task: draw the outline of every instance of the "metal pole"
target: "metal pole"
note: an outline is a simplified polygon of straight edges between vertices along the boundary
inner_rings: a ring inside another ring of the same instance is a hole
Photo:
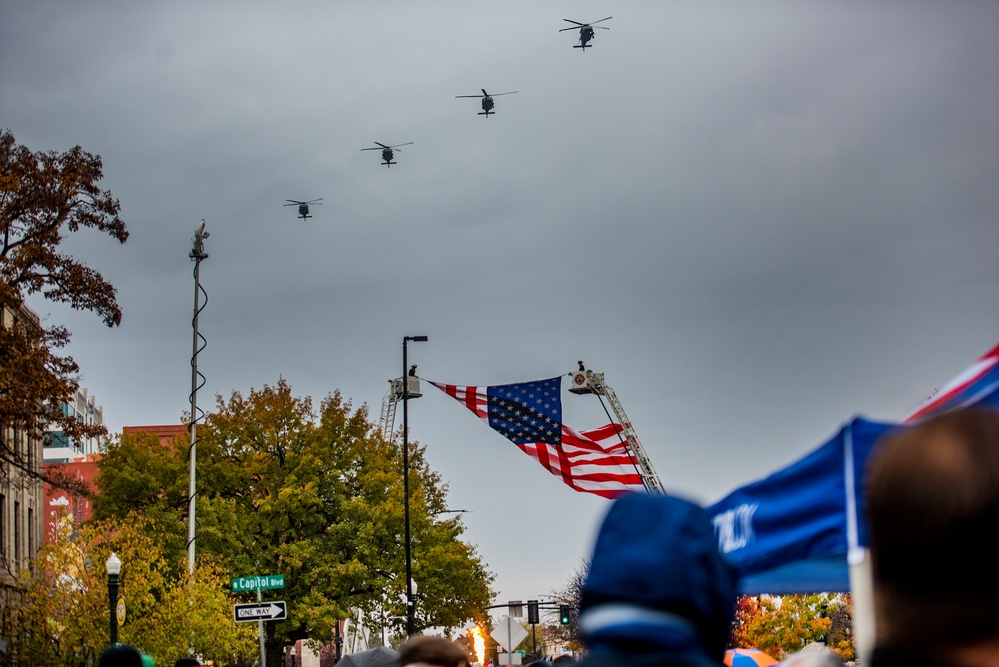
[[[266,653],[265,648],[264,625],[263,619],[258,620],[258,631],[260,655],[260,661],[261,667],[266,667]],[[258,603],[262,601],[262,591],[258,587],[257,592]]]
[[[110,620],[110,644],[112,647],[117,646],[118,642],[117,601],[120,581],[118,574],[108,574],[108,581],[109,602]]]
[[[409,480],[408,427],[408,412],[409,386],[407,373],[408,367],[408,341],[424,342],[428,340],[428,336],[404,336],[403,341],[402,393],[403,411],[403,465],[405,532],[404,540],[406,575],[407,631],[408,636],[415,634],[415,603],[412,588],[412,564],[411,541]]]
[[[402,396],[403,408],[403,470],[404,492],[404,511],[405,521],[404,536],[407,618],[407,635],[412,636],[415,631],[415,613],[412,589],[412,568],[409,481],[408,432],[408,383],[406,374],[408,365],[407,349],[409,337],[404,335],[403,344],[403,355],[402,376],[403,392]]]
[[[209,256],[204,251],[203,243],[210,235],[205,229],[205,222],[203,218],[195,233],[194,244],[189,256],[195,263],[194,275],[195,281],[193,327],[193,349],[191,363],[192,368],[191,383],[191,408],[189,428],[190,434],[189,457],[189,497],[188,530],[188,573],[193,575],[195,564],[196,516],[195,509],[196,487],[196,451],[197,395],[199,374],[197,368],[197,358],[199,351],[199,332],[198,328],[200,286],[200,262]]]

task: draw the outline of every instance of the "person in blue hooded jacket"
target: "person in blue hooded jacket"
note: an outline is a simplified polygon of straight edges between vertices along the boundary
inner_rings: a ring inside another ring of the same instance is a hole
[[[580,667],[653,666],[716,667],[722,664],[736,600],[736,576],[719,553],[709,515],[697,505],[677,498],[646,494],[631,494],[614,501],[599,530],[580,601],[579,629],[588,652]]]

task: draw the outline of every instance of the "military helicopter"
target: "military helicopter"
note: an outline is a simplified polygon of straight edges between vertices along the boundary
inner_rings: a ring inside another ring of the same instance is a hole
[[[513,94],[520,91],[514,91],[496,94],[489,94],[482,88],[482,95],[464,95],[456,96],[456,99],[461,98],[482,98],[481,104],[483,111],[478,113],[478,115],[483,115],[487,117],[491,114],[493,114],[494,102],[493,97],[500,95]]]
[[[578,29],[580,43],[572,48],[580,48],[585,51],[589,41],[595,38],[594,30],[594,24],[614,18],[610,16],[590,23],[582,23],[567,19],[562,20],[576,25],[561,29],[560,32],[565,31]],[[597,28],[610,30],[602,26],[595,26]]]
[[[383,161],[383,164],[389,167],[397,162],[392,161],[394,154],[394,149],[398,149],[399,147],[413,144],[413,142],[409,142],[402,144],[390,146],[377,142],[373,142],[377,144],[377,147],[373,147],[361,149],[362,151],[369,150],[382,150],[381,157]]]
[[[298,217],[304,220],[312,217],[309,213],[309,206],[314,204],[317,205],[321,205],[322,198],[311,200],[312,201],[302,201],[286,199],[285,202],[291,202],[283,205],[288,206],[298,205]]]

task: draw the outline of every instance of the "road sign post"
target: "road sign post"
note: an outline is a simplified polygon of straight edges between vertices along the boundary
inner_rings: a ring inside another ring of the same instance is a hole
[[[262,621],[270,621],[283,620],[287,618],[287,610],[285,601],[271,601],[246,604],[234,605],[234,621],[239,622]]]
[[[254,605],[235,605],[234,610],[234,617],[237,622],[258,621],[258,635],[260,647],[261,667],[266,667],[263,624],[264,620],[281,620],[286,618],[286,611],[285,602],[263,603],[261,590],[284,588],[284,575],[279,574],[275,575],[259,575],[247,577],[232,578],[232,588],[233,592],[256,591],[258,603]],[[279,606],[282,611],[278,612],[273,611],[268,605]]]
[[[497,624],[490,636],[502,647],[506,649],[506,653],[499,655],[498,660],[500,664],[510,664],[517,665],[521,664],[521,656],[513,650],[529,635],[516,619],[505,615]]]

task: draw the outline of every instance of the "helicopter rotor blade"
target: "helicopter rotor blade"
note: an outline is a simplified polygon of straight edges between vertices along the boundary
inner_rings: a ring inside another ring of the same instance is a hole
[[[489,97],[490,95],[486,92],[484,88],[482,90],[481,88],[484,97]]]
[[[567,31],[572,30],[578,30],[581,28],[577,26],[571,26],[573,27],[569,27],[562,29],[560,29],[559,32]]]
[[[517,93],[520,91],[512,91],[508,92],[495,94],[490,95],[493,97],[501,95],[504,95]]]
[[[573,20],[567,19],[563,19],[563,21],[569,22],[581,27],[585,25],[587,25]],[[573,28],[566,28],[566,30],[571,29]]]
[[[610,30],[610,28],[602,26],[591,26],[594,28],[609,30]]]
[[[295,200],[286,199],[285,201],[291,203],[285,204],[283,206],[300,205],[306,203]]]
[[[406,143],[390,146],[387,148],[396,149],[400,147],[400,146],[404,146],[411,145],[415,142],[408,142]]]
[[[383,148],[389,148],[391,147],[387,146],[386,145],[376,141],[374,143]]]
[[[302,203],[309,204],[315,204],[315,203],[323,201],[324,198],[320,198],[306,202],[304,202]]]
[[[598,20],[600,21],[596,21],[590,22],[589,26],[590,25],[591,25],[605,21],[613,18],[614,17],[610,16],[603,19]]]
[[[455,96],[456,100],[458,98],[481,98],[485,96],[481,95],[458,95],[460,96]]]

